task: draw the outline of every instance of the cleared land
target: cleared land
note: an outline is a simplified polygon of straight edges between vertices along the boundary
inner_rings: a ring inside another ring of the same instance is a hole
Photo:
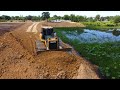
[[[25,23],[0,23],[0,78],[5,79],[20,79],[18,78],[27,79],[71,79],[99,79],[99,75],[97,69],[97,67],[93,65],[89,62],[83,58],[77,55],[73,49],[73,51],[72,55],[67,52],[59,51],[55,51],[43,52],[36,56],[34,52],[35,52],[35,40],[37,40],[38,39],[39,31],[42,25],[50,25],[54,27],[55,25],[57,28],[57,24],[56,23],[36,22],[29,22]],[[73,26],[73,24],[68,22],[58,23],[58,27],[63,26]],[[82,23],[78,26],[82,27]],[[5,28],[8,26],[10,28]]]

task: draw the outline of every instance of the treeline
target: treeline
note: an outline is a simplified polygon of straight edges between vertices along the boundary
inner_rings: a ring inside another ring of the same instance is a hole
[[[40,15],[38,16],[34,16],[30,15],[26,16],[12,16],[4,15],[0,16],[0,21],[6,21],[11,20],[9,21],[17,20],[24,21],[29,20],[36,21],[45,20],[49,18],[50,18],[50,13],[48,12],[43,12],[41,16]]]
[[[1,16],[0,17],[0,21],[6,21],[11,20],[9,21],[16,20],[22,20],[20,21],[33,20],[37,21],[41,20],[41,17],[39,16],[33,16],[29,15],[24,17],[22,16],[11,16],[3,15]]]
[[[74,22],[90,22],[103,21],[110,21],[115,23],[119,23],[120,21],[120,16],[116,15],[117,16],[108,16],[104,17],[99,15],[97,15],[94,17],[89,17],[77,15],[72,14],[70,15],[64,15],[63,17],[55,15],[54,16],[49,18],[49,20],[54,20],[59,19],[57,20],[61,19],[66,20],[70,20]]]
[[[77,16],[73,14],[69,15],[64,15],[63,17],[61,16],[54,15],[54,16],[49,18],[49,20],[54,20],[59,19],[57,20],[61,19],[66,20],[70,20],[74,22],[80,22],[88,20],[87,19],[87,17],[77,15]]]
[[[70,15],[64,15],[63,17],[55,15],[54,16],[49,18],[51,20],[61,19],[66,20],[70,20],[76,22],[90,22],[103,21],[111,21],[112,23],[112,21],[116,23],[119,23],[120,21],[120,16],[109,16],[103,17],[99,15],[97,15],[94,17],[89,17],[77,15],[72,14]]]
[[[52,17],[50,17],[50,13],[48,12],[43,12],[41,16],[40,15],[38,16],[30,16],[32,15],[24,16],[10,16],[4,15],[0,16],[0,21],[5,21],[12,20],[10,21],[15,20],[20,20],[24,21],[29,20],[35,21],[46,20],[50,21],[51,20],[70,20],[74,22],[89,22],[104,21],[110,21],[115,23],[119,23],[120,21],[120,16],[109,16],[103,17],[99,15],[97,15],[94,17],[89,17],[78,15],[73,15],[75,14],[61,16],[55,15]]]

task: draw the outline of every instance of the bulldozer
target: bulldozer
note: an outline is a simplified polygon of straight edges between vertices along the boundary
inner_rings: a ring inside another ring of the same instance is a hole
[[[71,51],[72,47],[71,47],[64,43],[62,41],[56,34],[56,32],[54,32],[53,27],[49,26],[42,26],[40,32],[39,36],[39,40],[36,40],[36,54],[38,54],[39,52],[48,51],[52,51],[54,50],[57,51],[55,50],[60,51]]]

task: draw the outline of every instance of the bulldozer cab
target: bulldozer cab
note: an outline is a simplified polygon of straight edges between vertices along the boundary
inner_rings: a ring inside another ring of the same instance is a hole
[[[53,27],[47,27],[49,26],[45,27],[42,27],[42,32],[41,30],[42,35],[42,39],[45,39],[54,37]]]

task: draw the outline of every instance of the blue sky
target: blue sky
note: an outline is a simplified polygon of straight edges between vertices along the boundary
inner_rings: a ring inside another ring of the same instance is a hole
[[[68,15],[72,14],[85,16],[90,17],[94,17],[98,14],[102,16],[111,16],[120,15],[120,11],[47,11],[50,12],[50,16],[52,16],[56,14],[56,15],[61,16],[62,16],[66,14]],[[43,11],[0,11],[0,16],[3,15],[16,16],[20,16],[21,15],[25,16],[30,15],[36,16],[40,15],[41,17],[42,12],[45,12]]]

